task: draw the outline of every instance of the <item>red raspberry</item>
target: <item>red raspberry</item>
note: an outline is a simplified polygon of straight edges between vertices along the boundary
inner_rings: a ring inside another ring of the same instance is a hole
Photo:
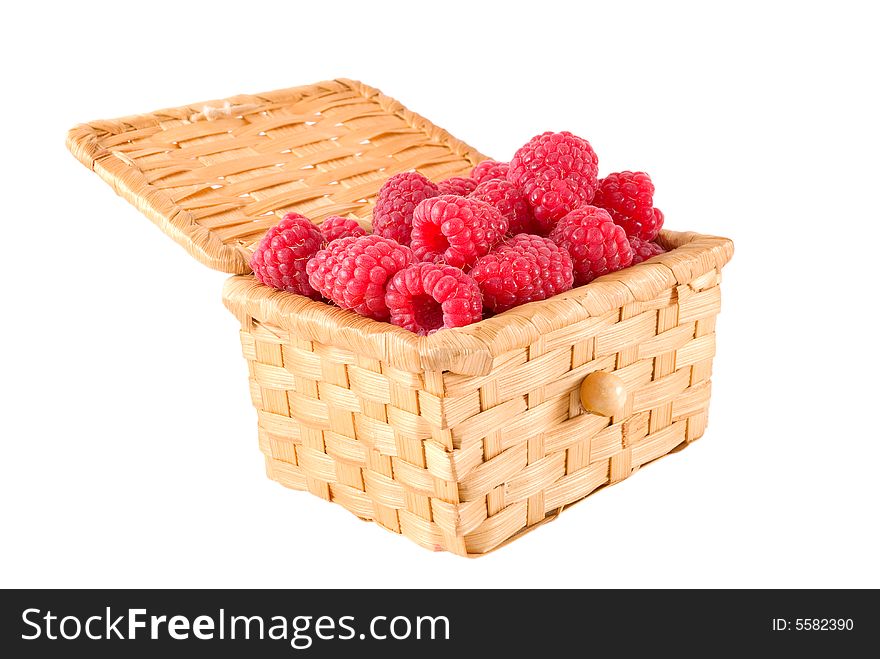
[[[496,208],[509,221],[509,233],[515,234],[522,233],[538,233],[538,228],[531,207],[520,189],[515,185],[505,179],[489,179],[479,184],[474,191],[470,194],[470,198],[486,202]]]
[[[492,251],[495,252],[504,252],[517,250],[529,252],[537,257],[549,258],[553,257],[557,254],[561,254],[564,262],[569,255],[554,242],[548,238],[533,234],[521,233],[516,235],[509,237],[497,245]]]
[[[654,210],[654,221],[658,231],[657,235],[658,235],[664,224],[665,219],[664,215],[660,209],[655,207]]]
[[[659,244],[652,242],[645,241],[636,237],[630,237],[629,241],[633,250],[633,256],[632,265],[638,264],[655,256],[667,252]]]
[[[511,161],[507,178],[521,188],[534,210],[535,217],[544,234],[548,233],[556,221],[575,208],[591,203],[597,186],[598,159],[589,142],[568,132],[555,133],[547,132],[535,137],[517,151]]]
[[[354,220],[337,216],[330,216],[320,224],[319,229],[326,244],[338,238],[354,236],[354,237],[366,235],[367,232]]]
[[[403,172],[390,177],[383,185],[378,194],[373,211],[372,227],[375,234],[395,240],[402,245],[409,245],[411,240],[412,216],[414,208],[423,200],[439,194],[437,186],[418,172]]]
[[[474,167],[471,172],[471,178],[475,180],[478,184],[493,179],[506,179],[509,168],[509,163],[503,162],[499,162],[492,160],[485,160]]]
[[[507,232],[509,222],[495,208],[479,200],[451,195],[443,195],[422,201],[416,208],[413,215],[412,242],[413,253],[419,261],[440,262],[461,268],[468,268],[481,256],[486,254]]]
[[[451,177],[437,183],[439,194],[452,194],[460,196],[467,196],[477,187],[477,182],[470,178],[460,177]]]
[[[357,237],[347,237],[336,240],[320,251],[309,261],[306,269],[311,286],[342,308],[353,310],[362,315],[379,320],[388,320],[389,310],[385,303],[385,283],[398,271],[414,262],[412,251],[390,239],[375,235],[366,235]]]
[[[628,236],[634,236],[650,242],[658,235],[663,223],[663,215],[653,208],[653,196],[655,189],[648,173],[624,171],[619,173],[613,173],[600,180],[592,205],[607,209],[614,222],[623,227]]]
[[[633,250],[623,229],[614,223],[607,211],[588,205],[570,212],[560,220],[549,236],[557,245],[568,251],[572,259],[574,270],[574,285],[578,286],[588,283],[597,277],[629,266],[633,258]]]
[[[385,302],[390,311],[390,319],[392,323],[421,335],[428,335],[440,329],[464,326],[482,319],[482,302],[479,288],[472,278],[457,267],[422,262],[414,264],[397,272],[392,278],[387,287]]]
[[[572,288],[573,282],[573,266],[569,254],[547,238],[526,234],[520,234],[503,242],[487,255],[479,259],[470,274],[477,282],[482,293],[484,306],[494,312],[500,312],[531,301],[542,300]]]
[[[307,261],[321,248],[323,238],[317,227],[308,219],[298,213],[288,213],[264,235],[251,257],[250,264],[256,279],[266,285],[277,289],[299,294],[315,299],[320,299],[320,294],[310,285],[306,272]]]

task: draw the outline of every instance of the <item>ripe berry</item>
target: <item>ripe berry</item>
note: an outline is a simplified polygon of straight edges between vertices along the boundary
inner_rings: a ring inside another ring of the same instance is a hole
[[[460,269],[453,266],[421,262],[414,264],[397,272],[391,279],[386,289],[385,302],[390,311],[390,321],[394,324],[421,335],[428,335],[440,329],[463,326],[480,320],[482,316],[482,303],[479,288],[474,280]]]
[[[487,253],[507,232],[509,222],[495,208],[479,200],[451,195],[442,195],[422,201],[416,208],[413,215],[412,248],[417,260],[447,264],[467,269],[481,256]]]
[[[570,212],[560,220],[548,237],[560,247],[568,251],[573,263],[575,286],[583,285],[602,275],[610,273],[630,265],[633,257],[633,250],[623,229],[614,223],[607,211],[588,205]]]
[[[460,196],[468,196],[475,188],[477,184],[473,179],[462,177],[451,177],[437,183],[439,194],[452,194]]]
[[[320,299],[320,294],[309,283],[306,271],[307,262],[321,247],[323,240],[321,233],[310,220],[297,213],[289,213],[265,234],[252,255],[250,263],[256,279],[266,285],[277,289],[299,294],[315,299]]]
[[[384,183],[377,196],[373,213],[372,226],[374,234],[395,240],[402,245],[409,245],[411,240],[412,218],[413,210],[422,200],[438,195],[438,186],[418,172],[404,172],[392,176]]]
[[[666,251],[658,243],[645,241],[639,238],[634,237],[630,237],[629,241],[633,249],[633,259],[631,265],[635,265],[649,259]]]
[[[337,216],[329,216],[318,226],[326,244],[338,238],[347,237],[365,236],[367,232],[354,220]]]
[[[474,191],[470,194],[470,198],[486,202],[494,207],[508,220],[509,226],[508,230],[509,234],[528,233],[538,233],[538,226],[535,220],[531,207],[520,189],[515,185],[505,179],[491,179],[479,184]]]
[[[321,250],[309,261],[306,269],[311,286],[342,308],[353,310],[362,315],[379,320],[389,320],[389,311],[385,303],[385,287],[388,280],[398,271],[414,262],[412,251],[392,240],[374,234],[364,236],[340,238],[330,243],[326,248]]]
[[[509,163],[503,162],[499,162],[492,160],[484,160],[473,168],[470,175],[478,184],[493,179],[506,179],[509,168]]]
[[[500,312],[531,301],[542,300],[570,289],[573,284],[573,266],[569,254],[547,238],[526,234],[520,234],[501,243],[491,252],[477,261],[470,274],[477,282],[482,293],[484,306],[494,312]]]
[[[521,188],[532,207],[542,233],[548,233],[558,220],[573,209],[591,203],[597,186],[598,172],[598,159],[589,142],[568,132],[555,133],[547,132],[535,137],[517,151],[511,161],[507,178]]]
[[[600,180],[592,205],[608,210],[615,223],[623,227],[627,235],[636,237],[646,241],[651,241],[658,235],[663,223],[663,214],[653,207],[654,186],[647,173],[624,171],[617,173],[613,173]]]

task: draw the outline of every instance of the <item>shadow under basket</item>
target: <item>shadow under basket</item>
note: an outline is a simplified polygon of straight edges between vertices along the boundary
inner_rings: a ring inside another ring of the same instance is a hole
[[[317,222],[332,214],[347,215],[368,226],[375,194],[390,175],[413,168],[435,180],[468,173],[485,156],[374,89],[352,80],[335,80],[315,85],[203,103],[75,127],[67,137],[70,150],[206,266],[236,274],[224,285],[223,301],[241,322],[241,338],[268,476],[288,487],[308,491],[429,548],[464,555],[481,555],[533,528],[602,487],[624,480],[645,464],[684,447],[702,435],[706,427],[722,268],[733,255],[733,243],[726,238],[664,231],[659,240],[669,252],[544,301],[528,304],[472,325],[424,337],[322,303],[262,286],[249,274],[248,259],[255,242],[287,211],[301,212]],[[590,400],[590,387],[581,385],[601,371],[614,384],[619,403],[610,411]]]

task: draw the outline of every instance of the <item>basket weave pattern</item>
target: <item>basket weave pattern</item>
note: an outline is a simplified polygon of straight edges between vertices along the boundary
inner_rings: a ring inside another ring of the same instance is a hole
[[[76,127],[67,138],[71,151],[205,265],[237,274],[224,287],[224,302],[241,322],[241,340],[269,476],[283,485],[317,495],[431,549],[472,556],[488,552],[604,486],[621,482],[646,463],[686,446],[703,434],[706,426],[721,271],[734,251],[730,240],[691,233],[662,232],[660,240],[670,252],[545,301],[528,304],[467,327],[445,330],[426,338],[316,301],[266,288],[245,273],[252,244],[286,211],[299,211],[317,221],[330,214],[348,214],[368,225],[373,198],[386,177],[413,168],[436,180],[465,173],[485,156],[376,90],[353,81],[337,80],[315,85],[188,106]],[[615,373],[625,384],[628,402],[619,417],[603,417],[583,410],[578,389],[585,376],[599,370]]]
[[[238,274],[251,272],[248,263],[252,246],[287,211],[298,211],[317,221],[332,214],[350,214],[367,222],[372,212],[372,198],[388,176],[415,168],[434,180],[464,174],[486,157],[375,89],[355,81],[340,79],[308,86],[211,101],[134,116],[79,125],[70,131],[67,142],[69,149],[199,261],[215,269]]]
[[[397,328],[370,334],[365,324],[388,327],[302,298],[272,291],[249,278],[235,277],[226,284],[225,303],[242,321],[242,347],[248,363],[252,398],[259,415],[259,437],[269,476],[288,487],[309,491],[430,548],[465,554],[485,553],[602,487],[625,479],[643,465],[699,438],[706,427],[721,267],[730,256],[730,242],[723,239],[666,232],[664,239],[675,251],[545,302],[533,303],[469,327],[414,339],[413,352],[378,337],[397,336]],[[612,371],[626,383],[629,402],[619,419],[585,413],[577,391],[585,375],[597,370]],[[432,358],[446,361],[432,368]]]

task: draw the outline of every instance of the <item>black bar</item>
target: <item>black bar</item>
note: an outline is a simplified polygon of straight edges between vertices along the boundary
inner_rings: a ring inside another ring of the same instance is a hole
[[[564,651],[574,656],[589,656],[604,648],[619,649],[624,657],[634,651],[671,652],[678,656],[715,656],[720,649],[745,652],[765,649],[827,651],[838,654],[863,646],[867,638],[876,641],[880,610],[876,591],[813,590],[650,590],[558,591],[538,590],[271,590],[9,590],[0,592],[0,647],[6,657],[66,656],[78,650],[91,657],[133,656],[133,652],[164,657],[190,657],[218,650],[240,650],[243,656],[341,656],[369,650],[387,656],[428,657],[451,653],[461,657],[475,655],[477,646],[515,657]],[[91,640],[86,633],[111,639]]]

